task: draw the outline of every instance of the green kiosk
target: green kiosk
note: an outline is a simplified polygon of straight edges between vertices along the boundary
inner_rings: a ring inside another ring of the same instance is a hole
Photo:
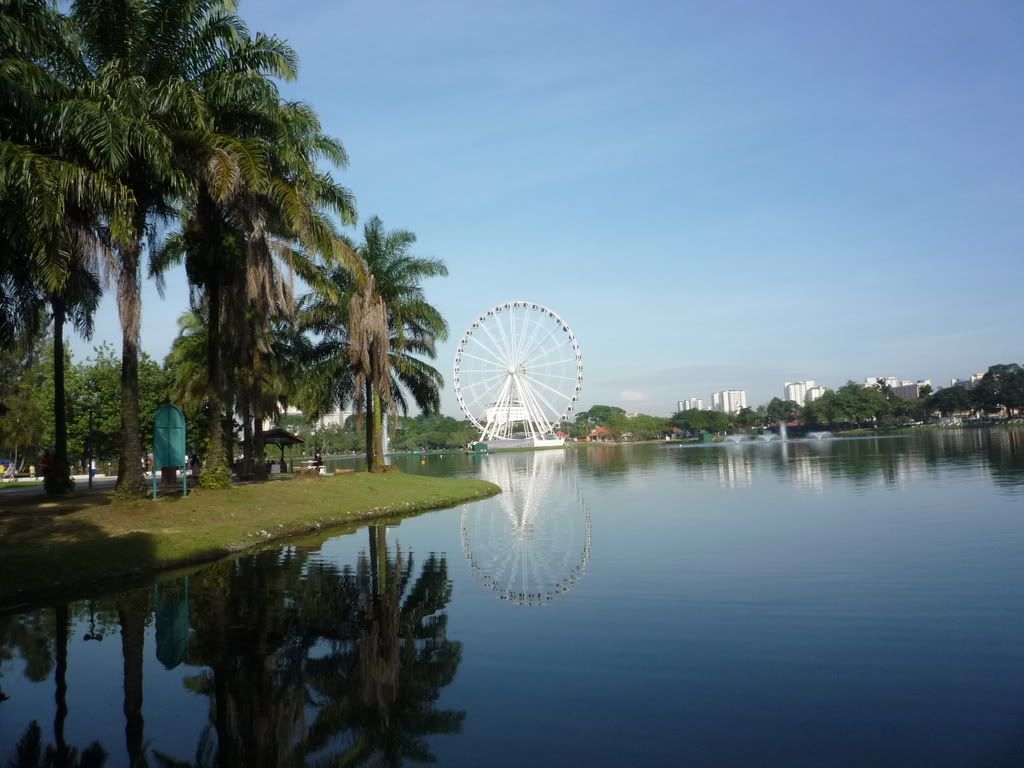
[[[158,409],[154,419],[153,469],[153,499],[157,499],[157,475],[159,470],[165,467],[180,467],[182,471],[183,496],[188,494],[187,482],[186,441],[185,419],[183,413],[174,405],[166,404]]]

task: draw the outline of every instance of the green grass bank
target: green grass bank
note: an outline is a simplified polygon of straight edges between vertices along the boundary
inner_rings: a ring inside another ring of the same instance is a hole
[[[499,487],[481,480],[426,477],[395,472],[383,474],[358,473],[328,478],[285,480],[239,486],[223,491],[198,491],[186,497],[167,497],[155,501],[113,502],[108,494],[84,494],[57,501],[37,498],[0,500],[0,609],[57,594],[64,596],[90,586],[116,586],[149,573],[215,560],[274,540],[346,526],[353,527],[377,518],[397,518],[499,494]]]

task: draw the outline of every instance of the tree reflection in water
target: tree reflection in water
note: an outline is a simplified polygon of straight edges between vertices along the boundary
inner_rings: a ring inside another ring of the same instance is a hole
[[[411,555],[388,547],[385,527],[369,528],[369,547],[352,568],[310,558],[308,552],[294,547],[266,552],[209,568],[191,577],[192,635],[187,660],[210,670],[187,681],[188,687],[211,697],[210,724],[199,738],[195,766],[298,766],[310,761],[332,765],[401,764],[405,761],[433,761],[426,736],[459,733],[466,714],[435,707],[441,689],[452,681],[461,659],[461,644],[447,640],[447,618],[443,612],[452,595],[445,557],[430,555],[418,570]],[[157,763],[167,767],[188,765],[156,752]],[[313,713],[313,722],[306,726],[307,711]]]
[[[67,603],[60,603],[55,608],[53,663],[55,698],[54,743],[44,747],[42,729],[37,721],[32,720],[16,746],[14,759],[9,763],[11,768],[101,768],[106,764],[107,753],[96,741],[81,752],[66,743],[64,730],[68,712],[67,699],[67,674],[69,627],[69,612]],[[37,670],[45,669],[47,674],[51,665],[48,652],[44,660],[37,654],[40,647],[49,650],[48,643],[28,642],[20,646],[23,654],[36,650],[35,659],[30,655],[24,655],[28,663],[26,674],[31,670],[33,659],[38,665]],[[40,640],[39,636],[24,632],[27,626],[15,620],[2,629],[11,630],[10,635],[23,640]]]

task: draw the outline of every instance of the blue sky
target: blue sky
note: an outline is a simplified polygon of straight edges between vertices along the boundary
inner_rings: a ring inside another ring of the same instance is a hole
[[[1020,329],[1024,262],[1024,4],[1017,2],[505,2],[416,3],[243,0],[239,11],[254,30],[272,31],[288,39],[301,56],[300,78],[285,94],[316,106],[327,131],[345,142],[352,164],[339,176],[356,194],[361,219],[378,214],[388,226],[417,232],[419,253],[445,259],[451,276],[428,284],[428,293],[451,323],[453,340],[441,347],[438,365],[449,379],[455,340],[482,310],[509,299],[524,298],[553,307],[575,328],[587,365],[582,404],[611,403],[655,414],[669,414],[679,398],[744,387],[754,404],[782,394],[783,381],[810,378],[830,386],[878,374],[945,382],[997,362],[1024,361]],[[162,302],[151,285],[144,294],[143,347],[162,360],[188,298],[183,274],[176,274]],[[115,311],[108,299],[98,320],[95,340],[120,340]],[[442,410],[456,416],[456,401],[448,387]],[[77,356],[92,345],[77,341]]]

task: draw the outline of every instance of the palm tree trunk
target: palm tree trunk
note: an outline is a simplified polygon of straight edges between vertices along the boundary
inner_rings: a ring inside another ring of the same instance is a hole
[[[144,741],[144,721],[142,712],[143,698],[143,660],[146,616],[147,612],[145,593],[130,594],[118,601],[118,615],[122,630],[122,641],[124,696],[123,710],[125,717],[126,750],[131,768],[135,768],[146,765]]]
[[[251,401],[243,399],[241,407],[243,426],[243,442],[242,446],[244,471],[247,476],[251,477],[254,472],[254,461],[252,416]]]
[[[117,486],[117,495],[124,497],[140,497],[146,495],[141,443],[138,375],[141,311],[139,277],[139,262],[142,245],[141,240],[145,220],[135,222],[139,240],[131,247],[122,252],[122,272],[118,281],[118,309],[122,332],[121,401],[121,428]]]
[[[374,438],[373,442],[374,464],[374,472],[383,472],[385,469],[385,465],[383,445],[383,402],[379,392],[373,391],[373,402]]]
[[[53,333],[54,397],[53,407],[54,411],[55,435],[54,456],[48,473],[44,480],[46,494],[57,495],[67,493],[72,487],[69,471],[67,451],[67,430],[65,388],[65,362],[63,333],[66,317],[66,309],[63,297],[55,296],[51,301],[54,323]]]
[[[371,585],[371,591],[375,599],[384,593],[387,583],[387,559],[386,526],[378,526],[370,525],[368,529]]]
[[[69,621],[68,603],[57,604],[55,611],[56,616],[55,649],[56,660],[54,677],[55,683],[56,710],[54,724],[54,733],[57,752],[60,760],[67,760],[68,752],[64,731],[65,722],[68,713],[67,700],[67,666],[69,633],[68,629]]]
[[[367,380],[365,388],[366,410],[365,418],[366,424],[366,449],[367,471],[375,473],[384,472],[383,440],[382,435],[382,410],[383,404],[380,396]]]
[[[266,480],[265,447],[263,437],[263,426],[264,414],[262,405],[263,399],[261,386],[257,385],[254,400],[253,452],[253,457],[255,465],[255,474],[258,480]]]
[[[222,297],[220,284],[214,278],[207,287],[208,306],[209,314],[207,340],[207,405],[209,413],[208,432],[208,447],[204,470],[200,482],[203,487],[212,488],[224,487],[230,484],[230,474],[228,470],[224,442],[222,391],[223,385],[222,357],[220,353],[220,334]]]
[[[373,415],[373,402],[372,387],[367,379],[365,386],[364,426],[365,444],[365,454],[368,472],[374,472],[373,461],[373,424],[374,420]]]

